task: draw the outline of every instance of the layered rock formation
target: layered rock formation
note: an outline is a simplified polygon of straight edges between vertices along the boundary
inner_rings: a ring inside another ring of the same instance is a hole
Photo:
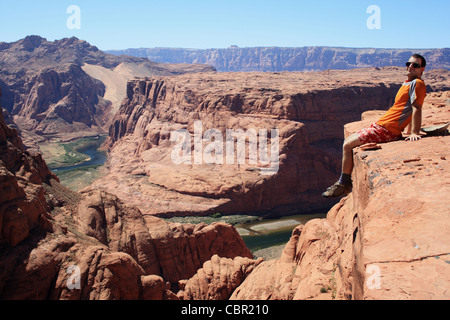
[[[58,179],[48,169],[41,157],[25,151],[16,131],[7,127],[0,112],[0,299],[180,299],[173,293],[178,291],[179,281],[192,277],[203,264],[215,255],[225,258],[245,257],[243,264],[251,260],[252,255],[235,229],[230,225],[222,223],[191,225],[169,223],[152,216],[145,216],[136,208],[127,206],[114,195],[95,190],[86,191],[82,194],[72,192],[58,183]]]
[[[128,203],[137,205],[143,213],[169,216],[175,215],[205,215],[218,212],[227,214],[248,213],[263,215],[286,215],[290,213],[329,208],[334,203],[321,197],[323,190],[334,182],[340,170],[341,143],[343,138],[342,128],[344,124],[360,119],[361,113],[367,110],[390,107],[398,89],[405,78],[403,69],[391,67],[314,73],[238,73],[196,74],[135,80],[128,82],[127,96],[112,124],[107,145],[109,149],[109,175],[94,183],[95,187],[116,194]],[[429,71],[426,80],[430,91],[448,90],[448,71]],[[238,140],[229,139],[228,133],[240,130],[247,134],[245,145],[245,160],[237,161]],[[269,139],[272,129],[279,130],[276,134]],[[261,154],[266,156],[268,161],[261,161]]]
[[[417,53],[424,55],[429,63],[429,68],[450,70],[450,49],[392,49],[325,47],[300,47],[296,48],[276,47],[265,47],[243,48],[233,46],[228,48],[218,49],[194,49],[172,48],[145,48],[107,51],[113,54],[125,54],[138,57],[145,57],[153,61],[171,63],[202,63],[214,66],[219,72],[254,71],[272,72],[289,71],[319,71],[329,69],[345,69],[392,66],[403,66],[412,54]]]
[[[31,142],[32,134],[48,137],[58,136],[67,139],[73,137],[95,135],[104,132],[104,128],[109,126],[109,121],[116,111],[116,101],[123,99],[122,92],[113,92],[116,88],[106,83],[104,78],[91,76],[92,66],[105,70],[115,71],[113,78],[128,77],[117,86],[124,87],[127,80],[132,79],[131,75],[121,72],[122,69],[140,69],[139,75],[170,75],[188,72],[213,71],[213,67],[196,65],[174,64],[162,64],[150,61],[148,59],[125,56],[119,57],[105,53],[85,41],[74,38],[67,38],[51,42],[39,36],[30,36],[12,43],[0,43],[0,86],[3,90],[2,105],[8,112],[15,123],[23,132],[22,136]]]
[[[44,188],[42,185],[42,181],[48,182],[51,178],[57,180],[57,177],[49,171],[45,163],[40,155],[33,155],[25,151],[22,142],[18,136],[16,131],[7,127],[0,112],[0,205],[0,244],[16,245],[28,237],[31,230],[38,226],[45,228],[48,227],[47,213],[49,209],[45,196]]]

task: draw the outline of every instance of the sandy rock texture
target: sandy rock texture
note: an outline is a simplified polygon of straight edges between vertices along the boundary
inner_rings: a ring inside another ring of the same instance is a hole
[[[48,219],[47,213],[49,209],[45,196],[45,192],[41,181],[48,181],[51,179],[58,179],[47,167],[44,161],[40,155],[34,155],[25,151],[21,140],[18,136],[17,132],[6,125],[4,121],[3,114],[0,113],[0,213],[0,244],[8,244],[13,246],[19,243],[23,240],[28,237],[30,231],[37,226],[48,226]]]
[[[215,254],[211,259],[204,263],[202,268],[198,269],[195,275],[188,280],[181,283],[181,289],[177,295],[181,300],[228,300],[234,291],[254,269],[256,266],[262,262],[262,258],[255,260],[241,257],[237,257],[233,259],[227,258],[221,258]]]

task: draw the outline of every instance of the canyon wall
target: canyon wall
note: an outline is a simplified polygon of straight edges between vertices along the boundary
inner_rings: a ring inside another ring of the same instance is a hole
[[[31,230],[38,226],[46,226],[48,206],[45,197],[45,191],[42,185],[42,181],[59,180],[47,167],[44,161],[40,155],[34,155],[26,152],[21,140],[18,136],[16,130],[9,128],[4,121],[3,114],[0,112],[0,170],[1,174],[0,185],[0,244],[8,244],[12,246],[16,245],[29,236]]]
[[[238,257],[244,259],[242,263],[253,264],[252,255],[235,229],[230,225],[222,223],[191,225],[170,223],[152,216],[145,216],[136,208],[128,206],[115,196],[93,189],[78,193],[72,192],[60,184],[57,177],[49,171],[42,157],[25,150],[16,130],[9,128],[0,112],[0,295],[0,299],[13,300],[77,299],[108,300],[131,299],[179,299],[175,294],[179,288],[179,281],[191,278],[203,264],[215,256],[231,259]]]
[[[386,49],[364,48],[320,47],[266,47],[242,48],[233,46],[228,48],[218,49],[194,49],[172,48],[144,48],[107,51],[113,54],[125,54],[138,57],[145,57],[153,61],[169,63],[200,63],[214,66],[219,72],[254,71],[270,72],[291,71],[319,71],[329,69],[347,69],[372,67],[403,66],[412,54],[417,53],[421,54],[427,58],[429,69],[450,69],[450,48],[436,49]]]
[[[267,216],[279,216],[316,210],[326,210],[336,202],[321,198],[322,192],[337,179],[339,173],[344,124],[358,120],[364,111],[374,109],[386,109],[390,107],[398,89],[405,78],[403,69],[390,67],[310,73],[204,73],[132,80],[128,83],[127,96],[113,121],[106,146],[109,151],[109,175],[95,182],[95,187],[117,195],[126,202],[138,206],[142,212],[167,217],[175,215],[207,215],[216,213],[231,214],[243,213]],[[430,92],[448,89],[448,71],[429,71],[426,80]],[[237,161],[237,141],[226,138],[230,130],[247,132],[245,147],[245,161]],[[273,128],[278,130],[278,150],[271,150],[272,140],[269,136]],[[271,153],[274,159],[267,155],[270,161],[261,161],[261,151]],[[263,140],[253,141],[248,134],[253,129],[256,137]],[[252,163],[252,150],[256,150],[255,159]],[[227,153],[232,154],[232,161],[228,162]],[[227,149],[227,142],[231,142],[231,150]],[[184,140],[178,140],[180,131]]]

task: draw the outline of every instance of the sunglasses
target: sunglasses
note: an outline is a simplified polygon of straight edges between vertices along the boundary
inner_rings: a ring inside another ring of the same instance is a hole
[[[410,67],[412,64],[412,67],[416,69],[421,68],[421,65],[417,63],[407,62],[406,63],[406,67]]]

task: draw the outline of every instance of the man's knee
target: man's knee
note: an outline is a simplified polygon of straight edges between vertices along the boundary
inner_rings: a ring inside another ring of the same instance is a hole
[[[356,147],[362,144],[357,135],[352,135],[345,140],[343,146],[343,151],[345,152],[349,152],[353,150]]]
[[[353,150],[353,147],[350,142],[345,141],[343,145],[343,151],[345,152],[349,152]]]

